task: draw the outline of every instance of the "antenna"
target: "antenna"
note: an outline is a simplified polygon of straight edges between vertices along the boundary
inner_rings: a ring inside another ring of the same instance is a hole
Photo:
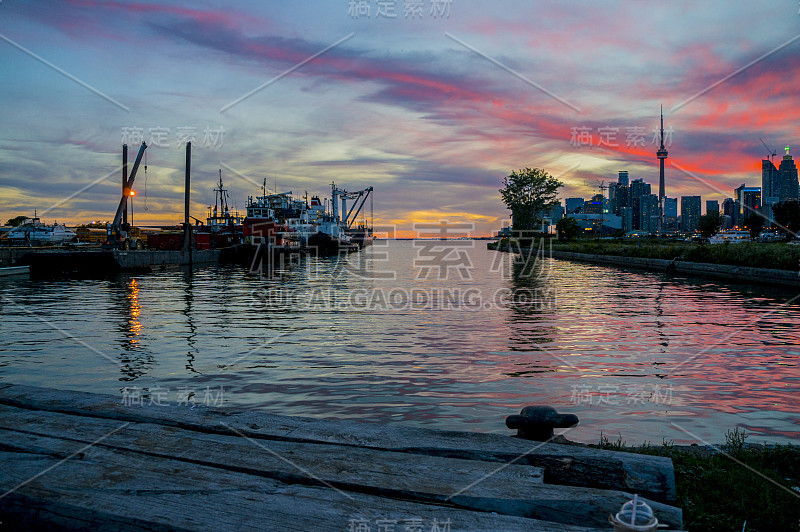
[[[777,154],[774,150],[770,149],[763,140],[764,139],[759,139],[768,151],[768,155],[770,156],[770,162],[772,162],[772,157],[775,157]],[[788,154],[788,149],[787,152]]]

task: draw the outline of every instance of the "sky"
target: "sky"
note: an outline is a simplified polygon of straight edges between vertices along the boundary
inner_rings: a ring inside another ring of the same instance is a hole
[[[373,186],[375,225],[395,228],[398,236],[414,236],[423,224],[444,220],[467,225],[475,236],[490,235],[510,217],[497,192],[505,175],[524,167],[540,167],[564,182],[560,197],[592,197],[601,182],[615,181],[621,169],[658,187],[655,132],[662,104],[669,151],[666,174],[667,196],[696,195],[721,201],[740,185],[760,186],[761,161],[768,153],[760,138],[781,157],[789,145],[800,155],[800,5],[797,0],[761,2],[572,2],[404,0],[269,2],[126,2],[91,0],[0,2],[0,96],[3,102],[0,138],[0,221],[37,210],[46,222],[80,223],[112,219],[120,194],[121,144],[127,141],[132,162],[141,140],[147,141],[147,172],[137,174],[133,210],[137,225],[177,223],[182,219],[185,140],[192,139],[192,215],[204,219],[220,169],[234,204],[243,211],[248,195],[257,195],[265,178],[269,190],[330,196],[330,182],[351,191]]]

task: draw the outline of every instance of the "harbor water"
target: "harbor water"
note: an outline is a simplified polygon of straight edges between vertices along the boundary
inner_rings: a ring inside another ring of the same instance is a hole
[[[378,241],[366,251],[342,257],[298,258],[260,275],[247,267],[219,266],[102,279],[0,280],[0,382],[113,394],[136,407],[155,408],[162,402],[183,402],[188,407],[224,406],[283,414],[510,434],[503,420],[526,405],[545,404],[580,417],[580,426],[563,432],[569,439],[597,443],[600,434],[632,444],[670,440],[679,443],[723,442],[726,430],[742,426],[757,441],[788,443],[800,437],[800,293],[791,289],[728,283],[549,259],[512,262],[513,255],[487,250],[484,241]]]

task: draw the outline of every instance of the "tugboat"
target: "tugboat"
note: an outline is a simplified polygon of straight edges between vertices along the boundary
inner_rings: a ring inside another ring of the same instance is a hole
[[[295,210],[291,196],[291,192],[266,195],[266,179],[262,188],[263,195],[254,197],[250,195],[247,200],[246,211],[243,227],[244,242],[253,246],[270,245],[275,251],[299,247],[299,242],[293,231],[286,222],[287,217],[293,218]]]
[[[208,234],[208,243],[211,248],[220,248],[232,246],[242,243],[244,217],[240,216],[238,212],[231,213],[227,202],[228,196],[228,191],[224,188],[220,168],[218,187],[214,189],[215,195],[215,203],[213,207],[210,206],[206,222],[205,231],[198,232],[198,244],[200,239],[200,235],[204,233]]]

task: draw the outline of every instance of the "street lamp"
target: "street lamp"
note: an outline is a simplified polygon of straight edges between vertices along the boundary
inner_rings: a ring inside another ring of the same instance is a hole
[[[131,198],[131,203],[130,201],[131,207],[131,226],[135,225],[134,224],[134,215],[133,202],[133,198],[135,195],[135,191],[131,190],[130,190],[129,194]]]

